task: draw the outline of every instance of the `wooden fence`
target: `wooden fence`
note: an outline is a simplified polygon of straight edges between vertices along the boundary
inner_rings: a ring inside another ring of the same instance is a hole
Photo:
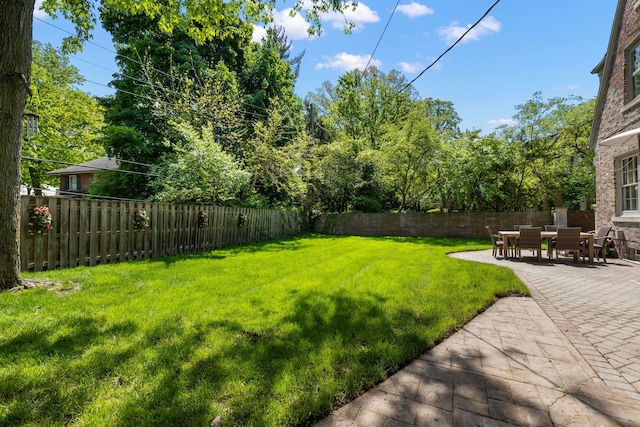
[[[204,251],[227,246],[277,239],[282,237],[299,234],[305,229],[304,212],[238,208],[198,205],[180,205],[153,203],[73,199],[61,197],[45,197],[21,196],[21,269],[39,271],[55,268],[64,268],[117,262],[127,260],[151,258]],[[29,219],[34,207],[47,205],[52,215],[52,227],[47,233],[30,235]],[[140,208],[149,216],[149,228],[145,231],[134,231],[134,213]],[[208,217],[207,223],[201,228],[198,223],[198,212],[205,212]]]

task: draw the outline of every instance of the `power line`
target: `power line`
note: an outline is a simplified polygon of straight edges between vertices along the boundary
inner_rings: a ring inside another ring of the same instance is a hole
[[[45,162],[49,163],[60,164],[68,166],[73,166],[81,168],[85,168],[91,170],[97,170],[113,172],[119,172],[152,177],[162,177],[158,174],[153,174],[141,172],[133,171],[118,169],[111,169],[109,168],[92,166],[61,161],[56,160],[39,158],[30,156],[21,156],[22,160],[27,160],[39,162]]]
[[[142,80],[122,73],[92,62],[86,60],[73,55],[73,57],[89,64],[95,66],[141,83],[177,94],[184,97],[184,94],[158,86],[146,80]],[[112,53],[118,57],[124,58],[143,66],[147,66],[149,65],[142,62],[94,42],[87,40],[86,42],[102,49],[108,52]],[[34,19],[68,34],[73,35],[75,34],[60,27],[36,17]],[[173,80],[179,78],[176,76],[151,66],[149,66],[150,70],[157,72],[166,76]],[[244,105],[269,112],[269,108],[254,105],[239,99],[237,100]],[[111,86],[84,79],[87,82],[111,89],[123,91],[122,89],[115,88]],[[251,112],[242,111],[249,114],[256,114]],[[263,118],[268,116],[259,116]]]
[[[388,19],[384,28],[380,36],[370,57],[363,71],[367,70],[384,35],[392,18],[394,15],[399,4],[399,0],[397,0],[392,12]]]
[[[427,67],[422,71],[412,80],[408,83],[400,90],[395,94],[397,95],[405,90],[428,70],[433,67],[436,63],[450,51],[472,30],[483,20],[500,1],[501,0],[496,0],[482,16],[480,19],[479,19],[470,27],[448,48],[439,56]]]
[[[113,158],[118,162],[131,164],[148,167],[152,167],[156,165],[126,160],[113,156],[109,156],[107,157]],[[36,144],[36,149],[39,148],[43,148],[56,150],[61,151],[67,151],[74,147],[58,147],[42,144]],[[95,156],[95,153],[91,153],[89,154],[94,154]]]
[[[106,47],[91,41],[92,40],[84,40],[89,44],[93,45],[102,49],[106,51],[114,54],[117,56],[127,59],[136,63],[143,66],[144,64],[140,61],[117,52],[112,49]],[[74,33],[64,29],[51,23],[39,18],[34,16],[33,19],[57,29],[70,35],[75,37]],[[173,79],[175,77],[161,70],[155,70]]]
[[[110,196],[102,195],[98,195],[86,193],[81,193],[65,190],[56,189],[57,195],[62,196],[78,196],[84,198],[91,198],[106,199],[120,201],[129,201],[146,202],[150,201],[143,199],[134,199],[119,197]],[[28,189],[33,190],[48,191],[52,190],[42,187],[30,187],[25,185]]]

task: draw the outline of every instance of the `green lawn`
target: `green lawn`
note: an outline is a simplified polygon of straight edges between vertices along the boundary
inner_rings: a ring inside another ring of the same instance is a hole
[[[276,426],[304,424],[321,418],[402,367],[505,293],[528,291],[510,270],[446,257],[447,252],[491,247],[487,240],[420,238],[381,238],[309,236],[185,256],[24,275],[51,281],[49,286],[17,292],[0,292],[0,425],[184,425],[207,426],[220,415],[221,425]]]

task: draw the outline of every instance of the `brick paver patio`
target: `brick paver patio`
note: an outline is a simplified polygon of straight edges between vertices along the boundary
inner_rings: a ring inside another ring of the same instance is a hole
[[[378,386],[319,422],[316,426],[510,426],[640,426],[640,265],[611,259],[607,264],[598,263],[594,266],[566,261],[549,263],[526,258],[524,262],[492,258],[490,250],[453,254],[459,258],[502,265],[513,269],[529,288],[533,298],[511,297],[502,299],[442,343]]]

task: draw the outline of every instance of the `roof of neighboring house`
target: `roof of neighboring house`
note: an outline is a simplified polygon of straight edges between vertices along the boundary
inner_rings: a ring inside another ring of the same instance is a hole
[[[596,66],[592,72],[600,74],[600,83],[597,98],[594,117],[591,129],[591,133],[589,141],[591,147],[595,149],[595,145],[600,125],[602,114],[611,76],[613,66],[616,54],[616,47],[627,0],[618,0],[618,2],[613,22],[606,54],[603,60]]]
[[[118,165],[115,157],[106,157],[100,157],[100,158],[83,163],[69,166],[65,168],[53,170],[45,173],[48,175],[65,175],[85,173],[92,173],[98,171],[109,171],[117,169]]]

